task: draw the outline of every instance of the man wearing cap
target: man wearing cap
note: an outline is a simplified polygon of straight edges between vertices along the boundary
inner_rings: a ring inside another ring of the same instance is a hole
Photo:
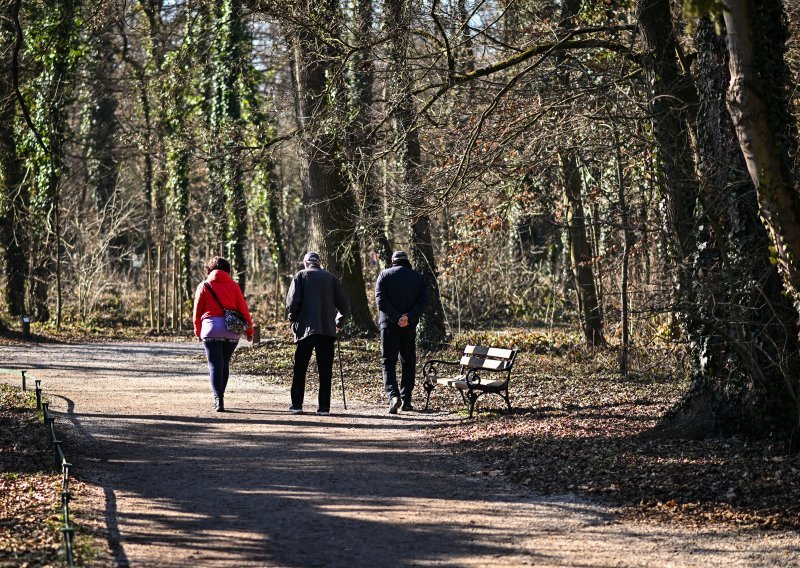
[[[381,272],[376,283],[376,300],[380,312],[379,317],[381,337],[381,356],[382,372],[385,391],[389,400],[389,413],[396,414],[401,407],[405,411],[413,410],[411,399],[415,376],[416,356],[416,326],[428,303],[427,286],[422,274],[414,271],[405,252],[396,250],[391,257],[392,266]],[[401,363],[401,381],[398,389],[396,369],[398,355]]]
[[[347,295],[339,279],[334,275],[320,267],[320,256],[315,252],[308,252],[304,258],[305,269],[297,273],[293,278],[288,291],[286,301],[287,316],[290,322],[296,345],[294,360],[290,412],[297,414],[302,413],[307,369],[313,352],[315,351],[320,383],[317,414],[328,415],[330,410],[331,386],[333,370],[335,340],[340,323],[349,313],[350,307]]]

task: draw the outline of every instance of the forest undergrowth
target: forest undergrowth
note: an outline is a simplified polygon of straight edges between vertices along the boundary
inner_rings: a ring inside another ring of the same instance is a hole
[[[53,459],[40,412],[36,411],[34,393],[0,383],[0,567],[53,566],[65,565],[64,545],[61,530],[63,523],[61,512],[61,473],[53,469]],[[102,566],[98,562],[105,545],[102,523],[83,509],[81,496],[86,492],[87,484],[73,477],[69,482],[73,498],[70,506],[71,526],[75,529],[74,556],[80,566]]]
[[[477,417],[470,421],[458,394],[439,387],[431,396],[430,410],[457,412],[463,418],[456,425],[428,427],[426,434],[432,442],[451,452],[477,460],[481,469],[471,475],[505,476],[538,494],[553,495],[572,493],[620,507],[622,517],[644,521],[669,521],[691,526],[719,525],[764,529],[800,529],[800,457],[791,455],[783,441],[730,438],[686,439],[661,436],[657,428],[666,413],[682,397],[689,383],[680,363],[681,352],[664,343],[632,348],[630,371],[626,379],[618,373],[618,349],[591,350],[582,345],[579,334],[560,330],[530,331],[510,329],[495,331],[475,331],[457,335],[447,349],[431,356],[457,361],[464,344],[516,347],[521,350],[512,375],[511,394],[513,413],[507,414],[501,398],[490,394],[479,400]],[[371,402],[384,402],[380,372],[380,350],[378,341],[346,340],[341,345],[348,397]],[[235,366],[242,372],[264,375],[267,382],[290,385],[293,348],[280,331],[261,347],[239,350]],[[413,401],[419,412],[425,403],[419,375]],[[419,353],[419,368],[427,356]]]

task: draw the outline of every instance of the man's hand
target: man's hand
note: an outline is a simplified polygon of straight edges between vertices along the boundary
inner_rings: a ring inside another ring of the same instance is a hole
[[[409,321],[408,316],[407,314],[403,314],[399,319],[397,324],[401,327],[406,327],[409,325]]]
[[[253,337],[251,336],[247,336],[246,334],[246,340],[247,342],[251,342],[253,341]]]

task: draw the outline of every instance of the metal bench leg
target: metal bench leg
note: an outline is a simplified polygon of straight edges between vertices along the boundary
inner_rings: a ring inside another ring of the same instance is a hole
[[[471,390],[470,390],[467,395],[469,402],[469,418],[472,419],[473,415],[475,404],[479,396],[478,394]]]
[[[509,414],[511,414],[512,409],[508,392],[509,391],[505,389],[504,394],[501,395],[504,399],[507,405]]]
[[[429,406],[429,399],[432,392],[435,386],[436,385],[434,385],[430,383],[424,382],[423,387],[426,392],[425,406],[424,411],[427,411]]]

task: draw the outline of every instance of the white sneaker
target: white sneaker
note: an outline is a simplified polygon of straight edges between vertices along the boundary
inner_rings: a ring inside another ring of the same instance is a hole
[[[303,414],[303,410],[302,407],[296,407],[292,406],[289,408],[289,412],[293,414]]]
[[[398,397],[392,397],[390,403],[388,411],[391,414],[397,414],[399,409],[402,404],[402,400]]]

